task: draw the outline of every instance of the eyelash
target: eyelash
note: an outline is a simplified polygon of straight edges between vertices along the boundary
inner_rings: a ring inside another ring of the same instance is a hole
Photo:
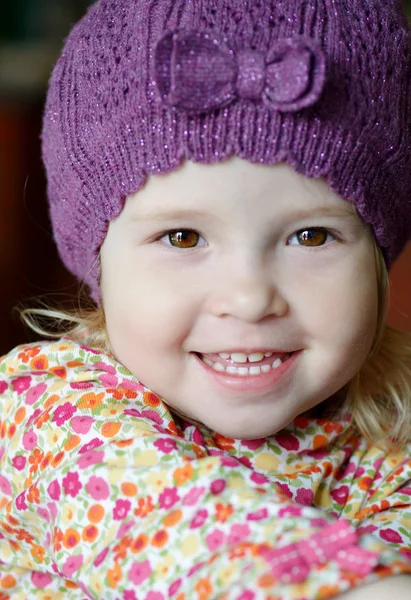
[[[314,249],[326,246],[330,243],[329,237],[331,237],[333,242],[341,240],[335,231],[322,227],[313,227],[309,227],[303,228],[293,233],[287,240],[287,245],[295,245],[310,249]],[[313,231],[317,232],[326,233],[327,237],[325,242],[316,246],[305,246],[302,244],[290,244],[289,241],[295,236],[301,235],[303,233],[308,231],[313,232]],[[194,233],[198,235],[199,239],[203,239],[201,235],[196,230],[180,228],[181,229],[176,229],[163,231],[160,235],[156,237],[154,241],[161,241],[165,238],[168,238],[168,242],[165,242],[165,245],[176,250],[193,250],[199,247],[203,247],[207,245],[206,243],[202,245],[197,244],[194,246],[186,248],[181,248],[170,243],[170,236],[179,233]]]

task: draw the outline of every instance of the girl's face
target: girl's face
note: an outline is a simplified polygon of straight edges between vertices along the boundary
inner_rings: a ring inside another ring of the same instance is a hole
[[[377,323],[377,282],[372,235],[355,214],[352,205],[331,192],[324,181],[304,178],[286,165],[256,165],[235,158],[211,166],[186,162],[177,172],[151,178],[144,189],[128,199],[120,216],[111,223],[101,252],[102,294],[110,343],[117,358],[146,386],[160,395],[170,407],[228,437],[253,439],[268,436],[285,427],[293,418],[324,401],[343,387],[359,370],[370,351]]]

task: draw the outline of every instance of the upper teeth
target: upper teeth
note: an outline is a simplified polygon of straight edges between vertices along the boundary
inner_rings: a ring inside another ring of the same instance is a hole
[[[262,353],[260,352],[250,354],[240,353],[234,353],[230,354],[226,353],[219,353],[219,356],[223,359],[230,359],[236,363],[257,362],[261,361],[265,357],[271,357],[273,353],[271,352]]]

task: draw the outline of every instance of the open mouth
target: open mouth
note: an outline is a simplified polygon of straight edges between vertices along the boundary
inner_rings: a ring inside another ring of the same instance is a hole
[[[249,376],[257,376],[275,371],[292,356],[293,352],[284,353],[280,352],[268,351],[266,352],[255,352],[248,354],[240,352],[207,354],[197,354],[201,360],[215,371],[222,374],[225,373],[232,376],[246,377]]]

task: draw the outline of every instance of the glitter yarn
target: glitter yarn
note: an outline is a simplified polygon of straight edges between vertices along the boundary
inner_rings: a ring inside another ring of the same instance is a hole
[[[50,80],[42,133],[43,155],[48,181],[48,194],[53,231],[63,262],[78,278],[86,282],[95,301],[100,302],[98,254],[110,221],[122,211],[126,197],[142,188],[148,177],[175,169],[185,160],[209,163],[224,160],[233,154],[251,162],[269,164],[285,162],[307,177],[324,177],[333,191],[354,204],[364,221],[371,226],[389,267],[411,237],[411,34],[398,0],[286,0],[155,0],[98,0],[72,30]]]

